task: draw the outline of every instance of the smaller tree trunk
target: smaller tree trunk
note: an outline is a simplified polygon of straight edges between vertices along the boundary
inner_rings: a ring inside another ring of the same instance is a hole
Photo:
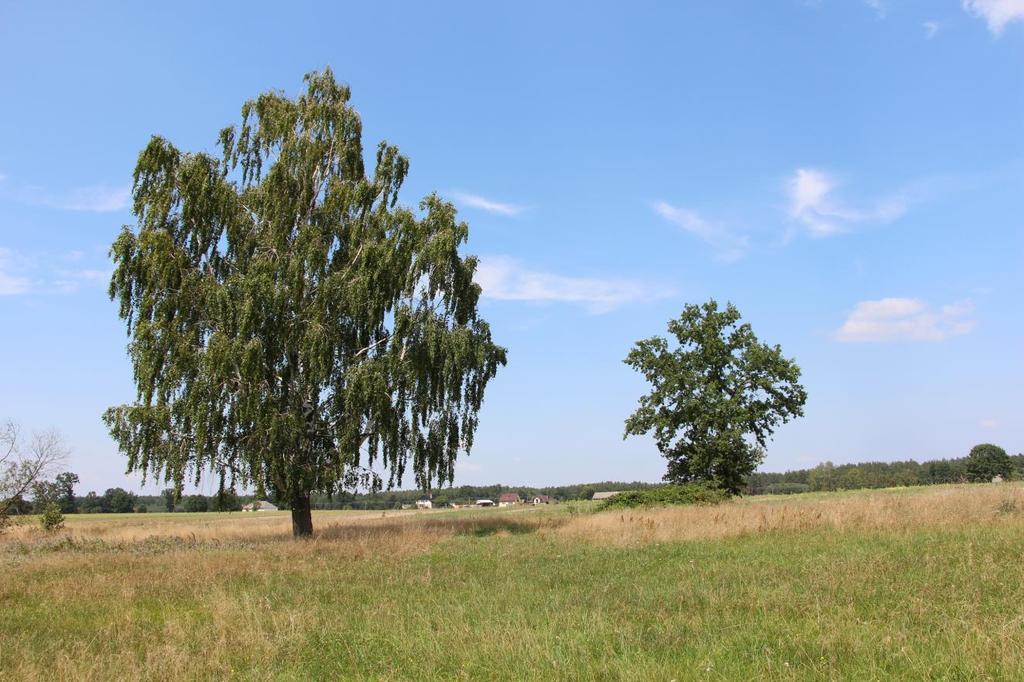
[[[295,538],[312,536],[313,532],[310,498],[309,494],[303,494],[294,497],[291,504],[291,512],[293,535]]]

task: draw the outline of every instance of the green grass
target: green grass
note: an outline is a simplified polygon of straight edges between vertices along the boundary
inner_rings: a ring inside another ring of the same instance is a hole
[[[415,535],[378,547],[345,541],[197,543],[193,546],[41,549],[0,554],[6,564],[0,594],[0,669],[13,679],[39,677],[210,679],[569,679],[574,680],[803,679],[1024,679],[1024,533],[1019,522],[901,529],[772,531],[711,540],[618,546],[579,540],[542,524],[531,526],[500,522],[427,542]],[[488,512],[488,519],[513,519],[513,514]]]

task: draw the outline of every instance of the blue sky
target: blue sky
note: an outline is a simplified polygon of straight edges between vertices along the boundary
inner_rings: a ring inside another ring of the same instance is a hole
[[[653,3],[426,3],[139,3],[0,3],[0,232],[0,415],[31,429],[57,427],[65,434],[84,490],[139,486],[99,420],[103,409],[134,397],[122,323],[106,294],[109,243],[131,216],[126,207],[134,158],[154,133],[187,150],[213,149],[218,129],[237,121],[242,101],[270,88],[298,93],[303,73],[328,65],[351,86],[368,150],[387,138],[412,159],[402,201],[411,205],[434,189],[454,201],[471,227],[469,251],[482,256],[483,313],[510,354],[509,365],[490,386],[473,455],[457,465],[457,483],[549,484],[612,479],[659,479],[665,464],[649,439],[622,440],[623,423],[645,386],[622,361],[634,340],[660,333],[687,301],[732,300],[761,337],[798,359],[809,395],[805,418],[779,429],[763,468],[777,470],[834,462],[963,456],[974,443],[989,441],[1024,451],[1024,303],[1024,0],[753,0],[749,2]]]

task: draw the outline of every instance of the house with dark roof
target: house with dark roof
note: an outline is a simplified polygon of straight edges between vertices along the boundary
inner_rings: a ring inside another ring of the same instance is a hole
[[[518,492],[510,492],[501,494],[498,500],[498,506],[501,507],[514,506],[522,503],[522,499]]]
[[[554,502],[553,498],[545,495],[537,495],[533,497],[532,502],[533,505],[549,504]]]

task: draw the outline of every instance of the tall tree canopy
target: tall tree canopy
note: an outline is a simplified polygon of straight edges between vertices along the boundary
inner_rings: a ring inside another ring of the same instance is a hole
[[[985,443],[974,446],[967,457],[967,473],[970,481],[989,481],[998,476],[1007,479],[1013,474],[1013,461],[1003,448],[989,443]]]
[[[643,374],[651,386],[651,392],[640,399],[638,409],[626,420],[625,436],[653,432],[657,446],[668,461],[667,481],[678,482],[706,480],[736,494],[763,458],[763,449],[777,426],[803,414],[806,392],[798,382],[801,371],[794,361],[783,357],[781,348],[760,343],[747,323],[740,324],[740,313],[730,302],[723,311],[713,299],[702,305],[687,305],[678,319],[670,321],[667,328],[679,343],[673,350],[662,336],[637,342],[624,362]]]
[[[137,391],[136,402],[107,409],[103,419],[129,461],[128,468],[181,484],[207,473],[267,491],[291,505],[294,534],[312,533],[309,495],[361,484],[378,490],[384,483],[377,470],[387,471],[388,486],[400,482],[410,462],[419,486],[452,481],[457,453],[470,450],[486,385],[506,359],[506,350],[493,342],[488,324],[477,313],[480,287],[472,281],[478,260],[458,254],[469,233],[452,206],[433,193],[421,201],[419,214],[396,203],[409,163],[396,147],[380,143],[372,175],[365,174],[360,115],[349,105],[350,91],[327,71],[306,75],[306,91],[295,100],[271,91],[243,104],[241,125],[220,131],[220,155],[181,152],[165,139],[154,136],[140,155],[134,175],[133,204],[137,229],[124,228],[110,250],[115,266],[109,291],[126,323]]]

